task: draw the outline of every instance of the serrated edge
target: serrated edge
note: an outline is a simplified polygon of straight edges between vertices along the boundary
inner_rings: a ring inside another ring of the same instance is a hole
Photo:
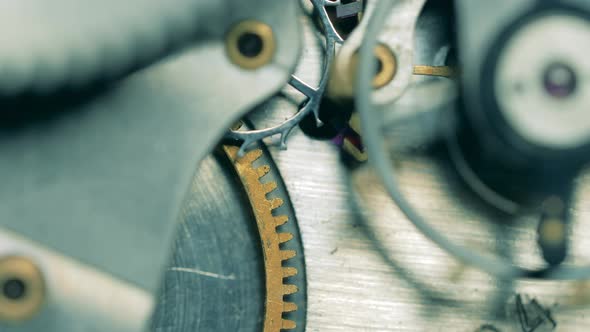
[[[266,165],[256,167],[252,164],[262,156],[262,150],[258,149],[250,151],[243,156],[239,157],[240,151],[238,147],[224,145],[223,150],[232,162],[248,197],[256,220],[262,246],[265,267],[266,285],[265,314],[263,332],[278,332],[285,330],[295,329],[297,325],[294,321],[282,318],[284,313],[296,311],[298,306],[294,303],[284,301],[284,296],[296,293],[298,289],[296,285],[286,284],[283,279],[298,275],[296,267],[283,266],[283,262],[287,261],[298,254],[293,250],[282,250],[280,245],[293,239],[293,234],[286,232],[277,232],[277,227],[288,222],[288,216],[284,215],[273,216],[273,211],[285,203],[281,198],[270,198],[266,196],[278,187],[275,181],[261,182],[261,178],[270,172],[270,166]]]
[[[305,95],[308,99],[293,117],[273,127],[261,129],[245,131],[233,130],[230,129],[226,135],[227,138],[239,140],[243,141],[238,151],[238,156],[242,157],[246,155],[249,146],[268,137],[276,135],[280,135],[280,149],[287,149],[286,140],[294,128],[309,114],[314,114],[317,126],[321,126],[322,122],[319,117],[319,107],[330,80],[330,69],[335,58],[336,44],[342,43],[343,39],[335,29],[326,11],[326,5],[334,5],[324,0],[312,0],[315,12],[319,17],[324,30],[325,42],[325,62],[320,81],[317,88],[312,87],[294,75],[292,75],[288,84]],[[305,89],[296,88],[295,83],[305,86]],[[303,90],[307,90],[306,94]]]

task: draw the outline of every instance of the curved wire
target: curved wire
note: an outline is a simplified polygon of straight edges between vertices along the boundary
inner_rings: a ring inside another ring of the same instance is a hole
[[[488,186],[477,176],[475,172],[470,166],[466,160],[459,146],[457,135],[448,131],[446,136],[446,141],[450,157],[451,160],[459,174],[471,189],[480,197],[489,204],[506,213],[514,215],[522,208],[515,202],[502,196]]]
[[[421,215],[417,213],[399,189],[396,172],[388,161],[386,148],[383,140],[380,136],[380,122],[378,117],[374,115],[371,99],[372,91],[372,75],[375,71],[376,65],[373,60],[373,50],[377,43],[377,35],[385,23],[389,13],[400,1],[380,0],[372,18],[369,20],[364,40],[360,50],[359,71],[356,84],[357,93],[356,104],[362,122],[363,140],[367,150],[370,162],[379,175],[387,192],[400,209],[414,225],[421,232],[445,251],[466,263],[500,278],[524,278],[562,280],[573,280],[590,278],[590,267],[569,267],[563,266],[534,270],[515,266],[511,261],[497,257],[491,257],[485,256],[455,243],[432,227]]]

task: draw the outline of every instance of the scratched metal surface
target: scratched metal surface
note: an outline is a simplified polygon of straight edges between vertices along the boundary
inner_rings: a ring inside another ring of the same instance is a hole
[[[164,281],[152,325],[152,330],[157,332],[190,331],[252,331],[261,330],[262,324],[264,296],[264,280],[263,263],[257,243],[258,235],[255,224],[248,213],[248,202],[243,200],[239,182],[231,172],[231,166],[223,167],[229,163],[221,156],[210,156],[201,162],[199,170],[192,183],[189,196],[183,209],[177,233],[172,261],[166,269]]]
[[[212,331],[228,331],[249,332],[262,331],[264,315],[265,287],[264,283],[265,277],[264,264],[260,239],[251,207],[236,173],[227,156],[218,150],[201,162],[182,211],[176,237],[172,258],[167,267],[156,310],[152,320],[151,330],[157,332]],[[283,199],[286,203],[274,211],[278,215],[286,215],[290,219],[287,223],[279,227],[279,231],[294,234],[293,239],[281,245],[282,249],[295,251],[299,254],[283,264],[297,269],[299,274],[285,279],[285,283],[296,285],[300,291],[286,296],[285,301],[297,303],[299,310],[284,314],[283,318],[295,321],[298,327],[291,332],[305,332],[306,308],[305,269],[299,232],[285,187],[281,182],[278,172],[267,151],[263,149],[264,153],[254,164],[254,168],[269,164],[270,172],[261,179],[265,182],[276,181],[278,187],[266,197]]]
[[[589,284],[585,282],[506,281],[496,279],[461,264],[430,242],[405,219],[379,186],[379,182],[370,169],[363,167],[351,173],[342,163],[339,152],[330,142],[312,140],[296,129],[288,143],[288,150],[282,151],[275,147],[270,148],[289,191],[302,234],[307,272],[308,310],[307,332],[350,331],[586,331],[590,323]],[[513,258],[516,262],[532,267],[541,263],[535,243],[534,219],[507,220],[490,211],[464,189],[451,173],[443,152],[439,158],[433,158],[426,154],[396,155],[394,159],[401,173],[403,189],[423,214],[431,218],[434,225],[454,239],[472,248]],[[590,206],[582,204],[590,199],[590,175],[580,177],[574,225],[571,236],[573,257],[568,263],[588,264]],[[258,127],[276,122],[295,111],[291,103],[274,99],[251,117]],[[307,46],[297,74],[311,81],[317,78],[321,55],[312,36],[307,30]],[[418,42],[429,42],[423,33],[418,35]],[[423,24],[424,29],[435,29],[437,24]],[[429,58],[422,53],[418,58],[423,60]],[[352,187],[358,196],[351,194]]]

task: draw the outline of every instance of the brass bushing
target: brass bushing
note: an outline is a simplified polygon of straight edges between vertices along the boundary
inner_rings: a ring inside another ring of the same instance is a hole
[[[377,69],[373,78],[372,84],[374,89],[379,89],[385,86],[391,82],[397,73],[397,60],[395,55],[391,49],[384,44],[380,43],[375,48],[374,53],[375,59],[377,62]],[[354,53],[350,62],[349,74],[352,78],[356,77],[356,72],[358,68],[358,60],[359,56],[358,51]]]
[[[227,34],[225,42],[227,55],[234,64],[244,69],[253,70],[264,66],[270,63],[273,59],[276,49],[276,42],[272,28],[268,25],[259,21],[251,20],[245,20],[233,26]]]
[[[46,293],[45,283],[40,269],[28,258],[18,256],[0,257],[0,320],[16,322],[27,320],[34,316],[40,309],[44,302]]]

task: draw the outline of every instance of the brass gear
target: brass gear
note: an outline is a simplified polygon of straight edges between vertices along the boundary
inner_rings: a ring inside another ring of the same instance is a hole
[[[284,301],[284,296],[298,292],[297,286],[283,283],[283,279],[294,276],[299,272],[293,267],[283,267],[281,263],[296,256],[296,252],[292,250],[280,250],[280,244],[290,241],[293,237],[292,233],[282,232],[277,232],[277,227],[284,224],[289,220],[286,215],[273,216],[273,211],[284,204],[283,200],[279,198],[268,199],[266,195],[276,189],[278,183],[271,181],[262,183],[260,179],[270,171],[270,166],[265,165],[254,168],[253,163],[262,156],[262,150],[256,149],[247,153],[242,157],[238,157],[239,147],[224,145],[223,150],[232,162],[237,173],[244,187],[252,208],[260,236],[264,260],[266,284],[265,314],[263,332],[275,332],[296,328],[296,324],[293,320],[283,319],[283,313],[291,312],[297,310],[297,304]]]

